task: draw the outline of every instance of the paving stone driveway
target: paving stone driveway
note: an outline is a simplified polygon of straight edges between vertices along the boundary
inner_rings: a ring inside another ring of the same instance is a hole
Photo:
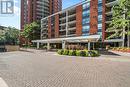
[[[48,53],[39,51],[37,52],[20,52],[4,53],[0,54],[0,77],[5,80],[9,87],[130,87],[130,59],[126,58],[122,59],[117,57],[113,58],[108,58],[108,56],[105,60],[103,57],[99,58],[79,58],[73,57],[59,56],[54,53]],[[118,61],[115,60],[120,60]],[[121,60],[126,60],[124,61]]]

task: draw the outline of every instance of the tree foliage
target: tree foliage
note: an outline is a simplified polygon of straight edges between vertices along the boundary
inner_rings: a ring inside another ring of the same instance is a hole
[[[23,33],[22,31],[21,34],[24,38],[25,37],[26,40],[29,41],[40,38],[40,33],[39,35],[40,31],[40,24],[36,23],[38,22],[34,22],[30,24],[26,24],[24,27]]]
[[[18,44],[19,40],[19,36],[20,32],[19,30],[13,27],[8,27],[4,29],[0,32],[0,42],[5,42],[7,44],[12,44],[13,45]]]
[[[123,34],[128,34],[128,31],[126,31],[126,27],[128,29],[129,28],[130,20],[130,0],[119,0],[119,1],[118,5],[116,5],[111,9],[113,9],[112,12],[113,10],[112,21],[110,24],[108,30],[107,28],[107,32],[113,32],[113,34],[111,34],[108,38],[108,39],[115,38],[123,36]]]

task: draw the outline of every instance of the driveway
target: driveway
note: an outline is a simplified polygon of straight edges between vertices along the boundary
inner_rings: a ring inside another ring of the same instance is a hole
[[[6,87],[130,87],[130,60],[128,57],[118,56],[102,56],[98,58],[90,58],[76,57],[60,56],[53,52],[35,51],[31,51],[33,52],[19,52],[1,53],[0,56],[0,79],[5,82],[2,83],[7,85],[3,86]],[[0,81],[2,84],[1,80]]]

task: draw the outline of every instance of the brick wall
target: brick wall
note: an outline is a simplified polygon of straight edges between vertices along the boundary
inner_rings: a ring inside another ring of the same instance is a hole
[[[59,15],[57,15],[59,14],[55,15],[55,38],[58,38],[59,36]]]
[[[98,30],[98,0],[91,0],[90,5],[90,32],[88,33],[92,34],[96,34]]]
[[[24,0],[21,0],[21,30],[25,29],[24,28]]]
[[[78,6],[76,8],[76,36],[81,36],[82,34],[82,5]]]
[[[51,36],[51,18],[48,18],[48,37],[50,40]]]

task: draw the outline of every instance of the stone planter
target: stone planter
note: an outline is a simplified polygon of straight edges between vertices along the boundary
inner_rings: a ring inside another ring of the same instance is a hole
[[[20,49],[19,45],[6,45],[5,47],[7,52],[15,51],[19,51]]]

